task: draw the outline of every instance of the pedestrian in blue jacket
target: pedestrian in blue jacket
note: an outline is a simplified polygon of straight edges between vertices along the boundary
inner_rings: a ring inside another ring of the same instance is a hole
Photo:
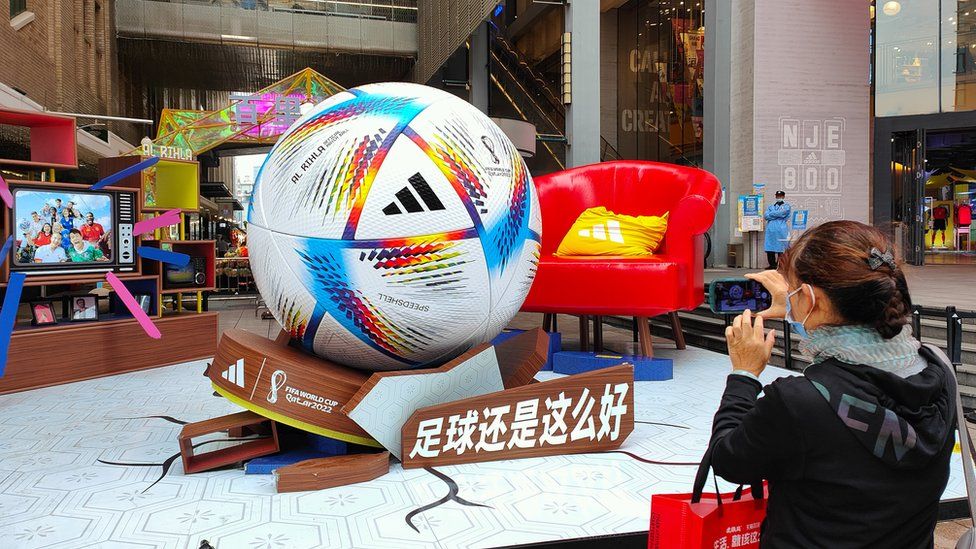
[[[769,269],[777,269],[778,255],[785,251],[788,242],[789,234],[788,222],[791,212],[791,206],[785,202],[785,192],[781,190],[775,193],[776,202],[767,207],[763,217],[766,221],[765,240],[765,248]]]

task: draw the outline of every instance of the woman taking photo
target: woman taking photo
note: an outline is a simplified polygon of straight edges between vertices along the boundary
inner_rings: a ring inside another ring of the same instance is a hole
[[[890,240],[878,229],[851,221],[835,221],[806,231],[780,258],[778,269],[748,276],[762,283],[773,295],[773,307],[753,317],[748,310],[725,331],[733,370],[713,423],[711,463],[716,474],[734,483],[757,484],[769,480],[768,507],[761,539],[761,547],[932,547],[940,497],[948,481],[949,461],[954,444],[955,388],[945,368],[910,335],[911,301],[904,274],[892,256]],[[768,362],[773,345],[773,333],[763,334],[763,318],[784,318],[802,339],[799,350],[813,361],[801,376],[782,378],[764,387],[757,378]]]

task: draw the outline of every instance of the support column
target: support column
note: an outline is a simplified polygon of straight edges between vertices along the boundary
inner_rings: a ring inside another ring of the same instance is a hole
[[[600,162],[600,2],[592,0],[570,0],[565,8],[565,31],[571,33],[571,79],[570,83],[571,101],[566,110],[566,127],[565,132],[568,144],[566,159],[566,166],[571,167]]]
[[[712,240],[712,252],[710,258],[710,266],[728,266],[727,250],[734,230],[731,223],[734,218],[736,201],[729,199],[727,189],[730,178],[730,94],[732,55],[732,3],[724,0],[705,0],[705,26],[707,37],[705,42],[704,105],[704,167],[718,178],[726,192],[724,197],[725,203],[719,205],[711,232]]]
[[[765,183],[766,204],[773,202],[776,190],[784,190],[793,210],[808,210],[808,227],[839,219],[869,221],[870,132],[870,91],[867,76],[870,72],[870,20],[868,6],[858,2],[834,2],[827,0],[758,0],[743,2],[706,1],[706,105],[707,167],[716,172],[726,189],[725,213],[720,210],[716,232],[726,231],[732,242],[744,242],[748,268],[765,268],[762,233],[747,239],[735,233],[737,195],[752,193],[753,183]],[[715,253],[725,255],[720,240],[716,238]],[[731,59],[723,58],[723,52],[735,52]],[[730,69],[726,89],[724,67]],[[728,125],[724,124],[726,104],[728,109]],[[725,165],[724,150],[727,146],[729,158]]]
[[[481,23],[470,37],[470,43],[468,59],[468,69],[469,73],[468,80],[470,88],[469,102],[484,113],[488,114],[489,100],[489,69],[488,65],[489,55],[489,35],[487,23]]]

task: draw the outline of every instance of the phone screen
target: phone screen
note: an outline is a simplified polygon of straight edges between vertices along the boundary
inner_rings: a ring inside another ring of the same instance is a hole
[[[771,297],[769,293],[760,283],[746,279],[739,280],[718,280],[711,283],[712,307],[715,313],[738,313],[748,309],[754,312],[758,312],[767,309],[771,306]]]

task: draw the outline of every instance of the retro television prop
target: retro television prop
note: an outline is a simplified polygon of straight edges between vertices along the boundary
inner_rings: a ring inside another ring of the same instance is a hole
[[[8,263],[11,272],[22,272],[32,275],[62,275],[109,272],[126,273],[139,272],[135,253],[136,239],[132,233],[137,217],[138,192],[108,188],[94,191],[83,185],[18,182],[9,182],[14,204],[10,210],[9,227],[14,237]],[[54,237],[55,228],[60,228],[61,252],[49,244]],[[87,226],[86,217],[91,212],[94,222]],[[46,224],[51,226],[50,233],[44,228]],[[71,241],[80,238],[80,243]],[[66,214],[70,207],[72,214]]]

